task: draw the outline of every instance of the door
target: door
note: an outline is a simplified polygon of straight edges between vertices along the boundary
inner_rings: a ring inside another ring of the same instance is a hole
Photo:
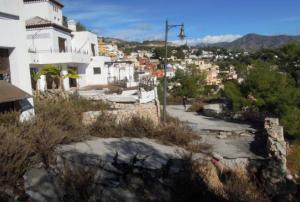
[[[59,52],[61,53],[62,52],[66,52],[66,39],[60,37],[58,38],[59,48]]]
[[[77,87],[77,79],[69,78],[69,84],[72,89],[72,87],[75,88]],[[78,67],[68,67],[68,69],[72,69],[74,72],[78,73],[77,68]]]
[[[9,50],[7,49],[0,49],[0,80],[4,80],[10,82],[10,71],[9,54]]]

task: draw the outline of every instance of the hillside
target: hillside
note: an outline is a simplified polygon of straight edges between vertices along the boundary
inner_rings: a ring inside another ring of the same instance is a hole
[[[249,34],[232,42],[211,44],[208,46],[216,46],[231,49],[239,49],[247,51],[255,51],[264,48],[277,48],[289,43],[291,43],[300,42],[300,36],[279,35],[275,36],[267,36],[255,34]]]
[[[104,41],[107,43],[113,43],[118,45],[122,47],[134,48],[135,47],[164,47],[165,43],[164,41],[160,40],[146,40],[142,42],[132,41],[127,41],[115,38],[108,37],[104,37]],[[174,46],[176,45],[168,41],[168,45],[170,46]]]

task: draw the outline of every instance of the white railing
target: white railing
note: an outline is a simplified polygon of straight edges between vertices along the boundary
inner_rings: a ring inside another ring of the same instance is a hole
[[[29,48],[28,51],[30,53],[73,53],[80,54],[89,55],[89,51],[85,50],[71,49],[60,50],[58,49],[51,49],[51,48],[47,50],[40,50]]]

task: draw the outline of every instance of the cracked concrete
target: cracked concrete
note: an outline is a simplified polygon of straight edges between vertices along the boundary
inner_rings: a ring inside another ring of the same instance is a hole
[[[264,158],[256,152],[254,147],[260,147],[259,143],[256,142],[257,138],[255,134],[256,130],[247,124],[235,123],[214,118],[204,116],[198,114],[194,112],[186,112],[182,105],[172,105],[167,107],[167,111],[170,116],[179,119],[180,121],[185,122],[194,130],[198,132],[202,139],[201,142],[212,145],[212,151],[219,154],[224,158],[229,159],[245,158],[250,159],[259,159]],[[244,135],[240,136],[224,138],[218,138],[220,133],[225,131],[228,132],[240,133],[247,132],[248,135]]]

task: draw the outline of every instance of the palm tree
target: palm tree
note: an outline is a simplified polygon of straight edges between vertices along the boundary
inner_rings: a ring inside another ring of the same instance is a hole
[[[41,69],[42,72],[47,75],[51,77],[52,79],[52,89],[56,88],[55,87],[55,79],[59,79],[59,87],[61,87],[60,80],[61,72],[62,68],[58,66],[50,64],[46,64],[48,65],[44,65]]]
[[[79,76],[73,69],[69,69],[67,74],[65,75],[62,74],[63,69],[62,66],[52,65],[44,65],[42,68],[42,72],[52,77],[53,79],[53,84],[52,86],[56,85],[55,84],[54,80],[57,79],[59,80],[59,89],[64,91],[63,80],[67,78],[78,79],[79,77]]]
[[[40,94],[40,91],[38,81],[39,80],[41,79],[41,76],[45,74],[42,68],[40,69],[36,72],[32,72],[32,77],[35,82],[35,88],[37,95],[38,98]]]

